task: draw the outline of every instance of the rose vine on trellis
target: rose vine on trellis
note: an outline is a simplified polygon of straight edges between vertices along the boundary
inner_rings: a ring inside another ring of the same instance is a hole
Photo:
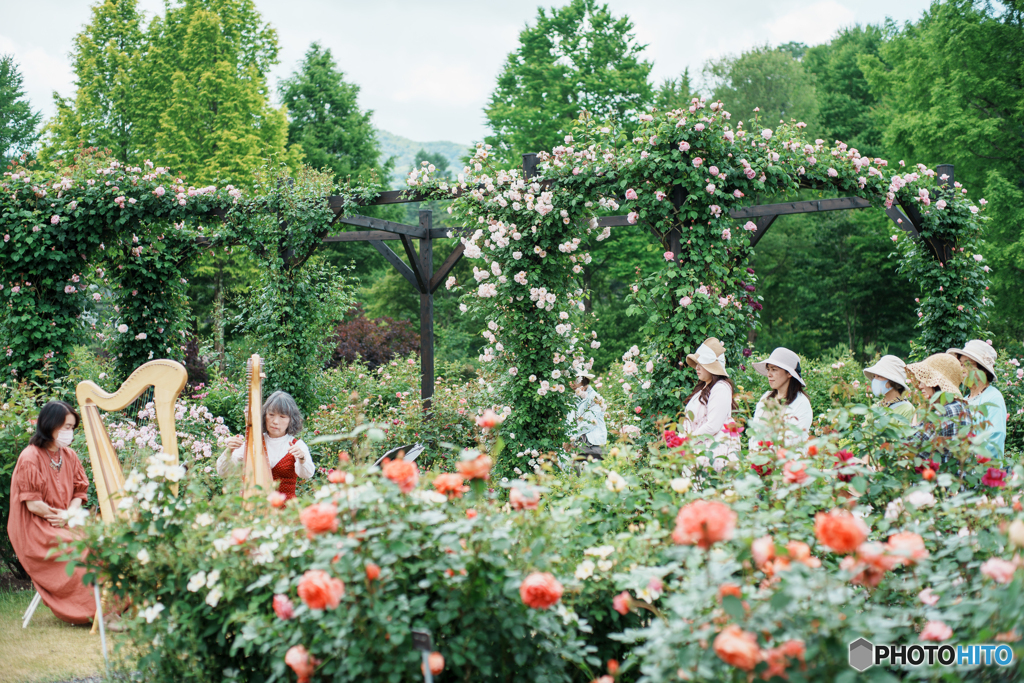
[[[152,357],[180,357],[185,327],[183,274],[198,251],[195,238],[202,233],[198,224],[215,210],[230,207],[240,194],[235,188],[192,187],[166,169],[146,162],[143,167],[129,167],[95,150],[83,150],[68,167],[39,169],[33,165],[13,164],[0,185],[0,296],[5,302],[0,337],[6,367],[5,376],[13,379],[63,375],[72,347],[94,332],[87,317],[112,296],[116,335],[112,345],[122,375]]]
[[[505,378],[504,397],[515,409],[508,433],[513,433],[518,455],[507,466],[535,465],[534,451],[556,448],[565,434],[564,416],[570,402],[557,383],[567,372],[592,364],[586,354],[585,323],[576,307],[585,295],[578,273],[590,261],[586,253],[591,241],[609,236],[597,228],[596,216],[625,208],[629,222],[652,230],[667,248],[673,230],[679,230],[679,253],[665,251],[665,266],[639,278],[632,288],[630,313],[641,317],[642,352],[627,351],[624,362],[639,420],[680,411],[680,392],[693,384],[683,358],[708,336],[721,338],[733,359],[751,353],[745,343],[749,330],[757,324],[756,277],[748,262],[752,251],[743,234],[757,227],[728,218],[730,210],[754,198],[766,199],[805,188],[864,197],[880,208],[900,202],[916,217],[922,238],[945,240],[953,248],[940,259],[928,255],[921,245],[894,228],[893,240],[899,242],[900,269],[921,285],[918,345],[923,353],[947,348],[983,331],[985,272],[976,253],[980,234],[979,210],[958,184],[952,187],[923,165],[905,174],[838,141],[832,146],[805,137],[803,123],[782,124],[774,130],[754,121],[734,124],[721,103],[694,99],[688,109],[640,114],[631,135],[596,125],[585,113],[565,144],[541,155],[536,178],[524,179],[518,169],[495,168],[486,147],[479,147],[472,165],[454,186],[432,177],[429,168],[412,172],[408,184],[436,198],[454,198],[450,211],[475,232],[462,236],[468,258],[481,259],[486,268],[474,268],[476,283],[463,283],[467,305],[482,308],[488,321],[487,346],[480,360],[496,363]]]

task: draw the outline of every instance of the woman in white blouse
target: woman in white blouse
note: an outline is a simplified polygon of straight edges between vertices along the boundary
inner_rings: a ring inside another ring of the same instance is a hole
[[[806,385],[800,374],[800,360],[798,355],[790,350],[781,347],[775,349],[766,361],[753,364],[754,370],[768,378],[770,390],[764,393],[757,404],[750,426],[750,440],[752,446],[764,438],[764,427],[763,416],[767,402],[776,401],[784,405],[787,430],[784,440],[787,445],[797,441],[808,434],[813,418],[813,410],[804,389]]]
[[[727,372],[724,346],[716,338],[709,338],[702,343],[694,353],[687,356],[687,364],[697,370],[698,382],[692,393],[687,397],[684,410],[686,419],[681,430],[688,436],[715,448],[715,468],[720,470],[726,462],[720,458],[735,459],[733,455],[739,448],[731,434],[723,432],[723,427],[732,421],[732,412],[736,407],[734,399],[734,385]]]
[[[295,487],[298,477],[310,479],[316,471],[308,446],[297,436],[303,429],[303,417],[296,403],[290,394],[277,390],[264,403],[262,413],[264,431],[263,442],[274,480],[278,482],[278,490],[290,499],[295,497]],[[225,477],[240,472],[245,451],[245,439],[240,436],[232,436],[226,440],[226,446],[233,451],[230,456],[226,450],[217,460],[218,475]]]

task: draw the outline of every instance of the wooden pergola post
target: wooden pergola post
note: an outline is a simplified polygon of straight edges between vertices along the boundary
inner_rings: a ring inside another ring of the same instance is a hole
[[[420,292],[420,308],[419,313],[420,323],[421,385],[422,410],[429,415],[434,391],[435,371],[434,344],[434,310],[432,282],[433,274],[433,250],[431,233],[432,225],[432,212],[428,210],[419,211],[419,223],[425,236],[419,240],[419,265],[424,285]]]

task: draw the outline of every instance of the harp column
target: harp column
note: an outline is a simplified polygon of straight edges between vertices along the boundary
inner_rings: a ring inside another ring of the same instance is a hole
[[[419,224],[425,237],[419,240],[419,264],[422,275],[423,286],[420,292],[420,340],[421,362],[421,396],[423,411],[430,416],[435,375],[434,360],[434,316],[433,293],[431,283],[433,276],[433,257],[431,232],[432,222],[432,210],[421,210],[419,214]]]

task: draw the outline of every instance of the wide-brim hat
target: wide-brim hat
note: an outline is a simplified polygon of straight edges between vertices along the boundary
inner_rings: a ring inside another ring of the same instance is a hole
[[[728,373],[725,367],[726,362],[725,355],[725,349],[722,343],[715,338],[708,338],[699,346],[695,352],[686,356],[686,360],[688,365],[695,368],[698,363],[712,374],[728,377]]]
[[[966,356],[985,369],[994,377],[996,375],[995,368],[995,363],[997,355],[996,351],[986,341],[974,339],[969,341],[965,344],[963,349],[953,348],[947,350],[947,354],[956,354]]]
[[[595,379],[595,375],[588,370],[584,368],[585,369],[580,369],[576,371],[576,376],[578,379],[581,378]]]
[[[906,366],[906,373],[916,379],[919,384],[930,387],[938,387],[941,391],[953,394],[959,398],[963,398],[959,386],[963,376],[963,368],[959,361],[952,355],[948,353],[937,353],[920,362],[911,364]]]
[[[906,365],[904,361],[898,357],[893,355],[884,355],[875,364],[863,370],[864,375],[870,380],[875,376],[892,382],[900,385],[905,389],[909,388],[905,371]]]
[[[774,365],[785,370],[804,387],[806,387],[806,383],[799,374],[800,359],[796,353],[783,347],[780,347],[775,349],[765,361],[753,363],[754,369],[760,374],[764,376],[768,376],[767,365]]]

